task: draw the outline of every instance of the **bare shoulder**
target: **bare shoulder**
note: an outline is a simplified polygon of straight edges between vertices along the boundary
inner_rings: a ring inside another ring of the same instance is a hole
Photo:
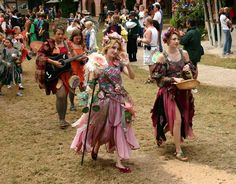
[[[165,58],[162,52],[158,57],[156,63],[160,64],[164,64],[165,62]]]
[[[189,61],[190,60],[188,52],[185,50],[183,50],[183,55],[186,61]]]

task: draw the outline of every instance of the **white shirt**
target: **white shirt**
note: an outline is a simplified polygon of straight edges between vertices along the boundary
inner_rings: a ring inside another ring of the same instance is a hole
[[[143,26],[144,20],[144,11],[140,11],[139,14],[139,23],[142,28],[144,28],[144,24]]]
[[[227,15],[221,14],[220,17],[220,21],[222,29],[223,30],[230,30],[227,24],[227,20],[228,21],[230,20],[225,16]]]
[[[158,21],[159,24],[161,24],[162,16],[160,12],[161,11],[156,11],[158,12],[155,12],[153,19],[154,20]]]

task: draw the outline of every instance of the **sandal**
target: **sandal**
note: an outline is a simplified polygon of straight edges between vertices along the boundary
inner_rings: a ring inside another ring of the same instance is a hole
[[[186,157],[182,151],[180,152],[177,153],[177,152],[174,153],[176,158],[177,159],[181,161],[188,161],[188,157]]]
[[[131,173],[131,169],[128,167],[126,167],[122,168],[115,165],[114,167],[120,171],[122,173]]]
[[[60,121],[60,126],[58,126],[62,129],[66,129],[70,124],[68,122],[64,121]]]
[[[70,111],[76,111],[76,109],[74,105],[71,105],[70,107]]]
[[[151,79],[147,79],[144,83],[144,84],[148,84],[152,83]]]

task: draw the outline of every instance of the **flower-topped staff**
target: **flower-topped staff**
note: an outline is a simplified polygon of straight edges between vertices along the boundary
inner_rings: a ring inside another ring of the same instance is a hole
[[[85,91],[80,94],[79,98],[84,101],[84,103],[85,107],[83,108],[82,112],[85,113],[89,112],[88,116],[87,125],[88,126],[90,125],[91,113],[92,109],[94,112],[98,112],[100,110],[100,106],[98,105],[94,105],[94,103],[98,101],[97,95],[94,95],[97,82],[98,78],[97,77],[101,72],[104,68],[108,66],[108,64],[105,57],[102,55],[98,53],[91,53],[93,54],[89,55],[89,59],[85,66],[86,73],[85,71],[85,73],[87,81],[87,87]],[[86,129],[86,132],[84,141],[85,143],[83,147],[82,154],[81,165],[83,165],[84,155],[86,147],[86,143],[88,134],[88,129]],[[89,100],[89,92],[91,89],[92,86],[92,92],[91,97]],[[91,77],[90,75],[92,72],[92,79],[88,79]],[[76,126],[76,124],[73,124],[73,126]],[[89,107],[88,105],[89,103]]]

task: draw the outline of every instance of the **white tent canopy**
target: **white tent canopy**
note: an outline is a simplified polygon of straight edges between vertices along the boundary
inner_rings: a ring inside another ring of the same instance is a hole
[[[59,3],[61,1],[59,0],[48,0],[50,1],[46,2],[47,4],[52,3]]]

